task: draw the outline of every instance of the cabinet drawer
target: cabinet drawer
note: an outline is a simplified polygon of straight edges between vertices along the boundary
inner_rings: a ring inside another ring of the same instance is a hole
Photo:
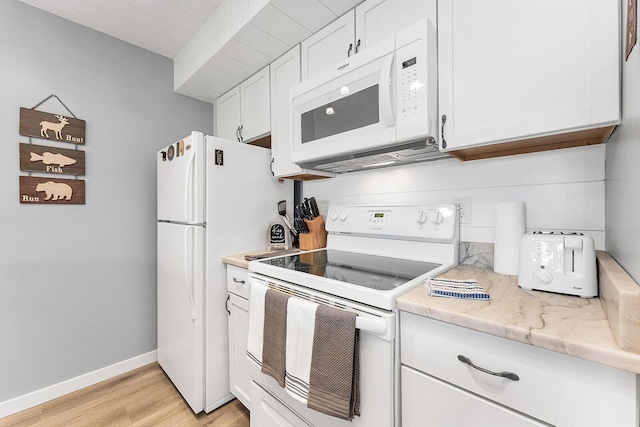
[[[251,381],[251,399],[254,403],[251,409],[251,425],[259,427],[309,427],[310,424],[300,418],[286,406],[261,387],[255,381]]]
[[[402,367],[401,373],[402,379],[402,427],[445,426],[463,426],[486,427],[506,426],[513,427],[543,427],[544,425],[535,420],[499,405],[407,367]]]
[[[248,270],[246,269],[231,265],[227,265],[227,290],[232,293],[242,297],[249,300],[250,292],[248,277]]]
[[[538,419],[557,426],[601,426],[605,425],[628,426],[637,426],[637,378],[633,373],[602,365],[442,322],[402,312],[401,317],[401,363]],[[464,356],[477,366],[495,372],[511,372],[520,377],[517,381],[484,373],[460,361],[458,355]]]

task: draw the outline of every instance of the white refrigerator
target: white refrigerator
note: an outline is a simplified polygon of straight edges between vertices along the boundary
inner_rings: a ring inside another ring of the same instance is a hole
[[[193,131],[189,136],[157,152],[157,208],[158,362],[195,413],[212,411],[233,398],[229,384],[228,342],[226,300],[226,273],[221,258],[225,255],[267,248],[268,224],[279,220],[277,201],[284,200],[292,207],[293,185],[291,181],[281,182],[272,177],[270,170],[270,153],[267,149],[204,135]]]

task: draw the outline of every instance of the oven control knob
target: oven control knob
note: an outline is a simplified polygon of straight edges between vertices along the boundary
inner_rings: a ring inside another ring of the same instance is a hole
[[[338,217],[338,213],[335,211],[331,211],[329,215],[330,220],[332,221],[336,221]]]
[[[442,214],[440,211],[436,210],[430,212],[429,217],[430,222],[432,222],[434,224],[440,224],[443,220],[444,219]]]
[[[347,211],[340,211],[340,212],[339,216],[340,220],[344,222],[348,218],[348,214]]]
[[[426,212],[425,212],[421,210],[417,212],[416,217],[415,219],[418,224],[423,224],[428,220]]]

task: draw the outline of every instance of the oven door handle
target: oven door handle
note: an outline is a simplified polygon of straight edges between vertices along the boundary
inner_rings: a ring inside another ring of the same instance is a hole
[[[362,331],[370,332],[381,335],[385,334],[387,329],[386,324],[383,320],[367,318],[360,316],[356,316],[356,328]]]

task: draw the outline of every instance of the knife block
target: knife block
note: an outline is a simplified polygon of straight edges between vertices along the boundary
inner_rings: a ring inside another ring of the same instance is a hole
[[[299,248],[302,250],[309,250],[322,248],[326,247],[327,241],[327,232],[325,228],[325,224],[321,215],[310,220],[305,218],[304,220],[309,230],[309,233],[299,233]]]

